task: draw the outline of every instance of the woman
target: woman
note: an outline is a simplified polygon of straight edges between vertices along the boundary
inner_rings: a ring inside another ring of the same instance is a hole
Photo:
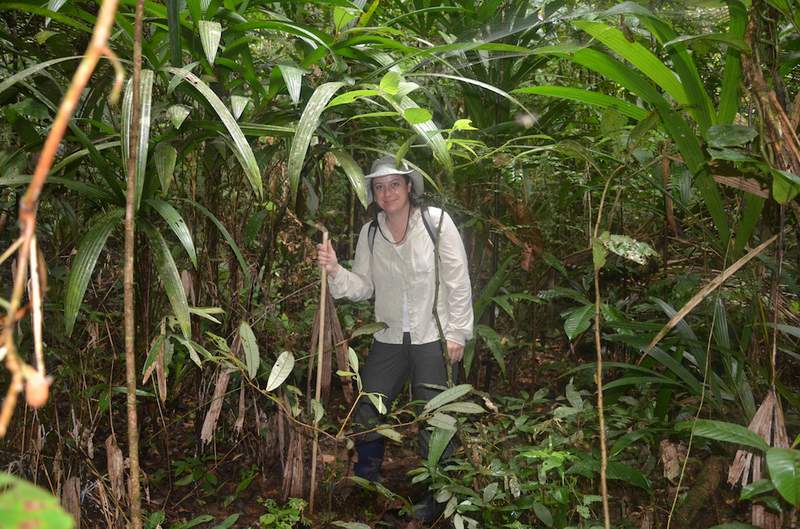
[[[435,293],[435,268],[434,239],[438,240],[440,289],[438,299],[438,313],[446,342],[448,362],[455,363],[462,359],[465,342],[472,337],[473,319],[470,283],[466,255],[458,230],[448,214],[437,208],[419,208],[416,200],[424,192],[421,174],[402,165],[398,167],[392,155],[374,161],[370,174],[365,175],[368,203],[375,201],[379,210],[374,221],[362,226],[351,272],[339,265],[332,244],[318,245],[318,263],[328,271],[331,294],[336,298],[346,297],[357,302],[375,296],[375,318],[388,326],[376,334],[366,363],[361,373],[364,391],[385,395],[383,402],[388,410],[410,375],[414,400],[428,401],[439,392],[427,385],[445,386],[447,382],[446,367],[433,308]],[[356,443],[358,460],[354,468],[355,475],[370,480],[377,480],[384,453],[384,437],[372,430],[361,436]],[[361,399],[353,420],[358,431],[370,430],[382,422],[377,410],[368,399]],[[420,453],[426,458],[431,431],[420,428]],[[440,215],[444,216],[439,232]]]

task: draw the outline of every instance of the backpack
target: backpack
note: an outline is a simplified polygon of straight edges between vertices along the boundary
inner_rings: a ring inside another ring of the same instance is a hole
[[[428,210],[427,206],[421,207],[421,215],[423,223],[435,247],[437,242],[437,234],[431,226],[430,212]],[[368,230],[368,239],[370,252],[372,255],[376,233],[379,226],[377,218],[375,218],[370,224]],[[443,210],[441,214],[445,214]]]

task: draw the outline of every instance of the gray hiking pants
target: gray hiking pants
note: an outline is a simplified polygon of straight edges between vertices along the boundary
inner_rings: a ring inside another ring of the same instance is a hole
[[[425,386],[431,384],[447,387],[447,373],[440,341],[423,344],[410,344],[410,333],[404,333],[402,344],[390,344],[373,341],[366,364],[360,373],[364,392],[378,393],[384,395],[382,400],[388,411],[410,375],[413,399],[426,402],[442,391]],[[354,425],[356,431],[367,430],[385,422],[369,399],[362,397],[355,412]],[[422,457],[427,457],[429,441],[431,433],[423,422],[420,426],[419,437],[419,452]],[[357,442],[367,442],[384,438],[378,432],[369,432],[360,437]],[[446,452],[453,452],[450,447]]]

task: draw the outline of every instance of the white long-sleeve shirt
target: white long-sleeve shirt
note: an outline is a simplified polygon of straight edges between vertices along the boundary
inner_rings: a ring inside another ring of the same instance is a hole
[[[415,209],[411,215],[405,239],[401,244],[395,246],[384,212],[379,212],[378,219],[381,231],[376,232],[372,253],[369,247],[368,232],[370,223],[365,224],[360,231],[352,271],[347,270],[340,265],[335,277],[329,276],[330,293],[336,298],[346,297],[354,301],[366,300],[375,295],[375,319],[386,324],[387,328],[375,334],[377,341],[396,344],[402,343],[405,305],[412,344],[430,343],[440,338],[433,312],[435,282],[434,243],[426,229],[419,209]],[[438,300],[438,314],[446,339],[464,345],[473,335],[473,314],[470,282],[466,254],[459,232],[450,216],[444,213],[439,241],[440,268],[440,290]],[[428,219],[432,231],[436,234],[442,209],[429,207]]]

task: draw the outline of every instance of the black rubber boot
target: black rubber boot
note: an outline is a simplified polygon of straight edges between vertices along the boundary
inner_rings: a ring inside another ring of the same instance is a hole
[[[356,451],[358,455],[358,460],[354,466],[354,475],[370,481],[379,481],[379,473],[382,463],[384,455],[384,441],[382,438],[372,441],[361,442],[356,444]]]
[[[431,523],[440,517],[444,511],[446,507],[444,503],[439,503],[435,500],[433,492],[428,491],[419,502],[415,503],[412,507],[413,510],[412,514],[413,518],[426,523]]]

